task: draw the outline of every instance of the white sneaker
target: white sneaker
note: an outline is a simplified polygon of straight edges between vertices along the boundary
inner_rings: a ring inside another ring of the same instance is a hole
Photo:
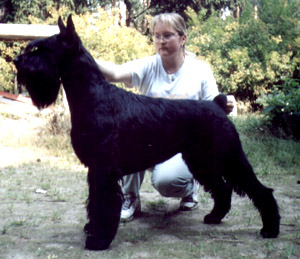
[[[121,222],[128,222],[132,220],[133,220],[134,216],[141,212],[141,206],[140,199],[133,194],[132,193],[127,195],[126,196],[125,194],[124,199],[121,212]]]
[[[196,209],[198,206],[198,195],[200,187],[199,181],[193,180],[194,183],[193,188],[193,193],[190,195],[186,197],[182,198],[182,201],[181,199],[179,210],[184,211],[190,211]]]

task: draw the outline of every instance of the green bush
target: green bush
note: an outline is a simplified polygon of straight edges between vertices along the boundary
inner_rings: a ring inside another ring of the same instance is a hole
[[[7,91],[12,93],[16,93],[17,91],[15,83],[15,78],[16,70],[12,61],[17,54],[20,53],[21,48],[26,45],[24,43],[18,42],[20,43],[14,42],[15,43],[9,42],[0,42],[0,91]]]
[[[264,107],[263,113],[266,117],[270,123],[270,127],[272,128],[274,132],[278,133],[282,131],[286,136],[291,136],[297,139],[300,139],[300,85],[298,80],[287,78],[282,85],[276,86],[273,87],[273,93],[266,95],[264,94],[256,101]]]
[[[96,13],[87,12],[83,14],[77,15],[73,14],[73,21],[75,25],[77,33],[78,33],[85,47],[95,59],[99,58],[119,64],[141,57],[150,55],[154,53],[153,47],[148,38],[135,29],[119,25],[119,11],[114,9],[109,11],[99,8]],[[49,10],[52,16],[44,21],[32,16],[29,19],[31,23],[42,24],[57,24],[58,17],[63,16],[65,21],[70,12],[66,7],[61,7],[58,11],[53,8]]]
[[[245,101],[248,100],[256,107],[256,100],[262,92],[266,94],[272,91],[272,86],[280,83],[283,77],[299,78],[300,74],[299,70],[300,58],[300,38],[299,15],[295,6],[295,1],[288,2],[280,0],[264,0],[264,9],[260,10],[258,19],[255,19],[253,12],[253,6],[249,3],[239,19],[235,19],[230,17],[225,20],[220,19],[219,14],[213,14],[207,19],[204,11],[197,14],[189,8],[187,13],[190,19],[189,26],[189,30],[188,49],[193,52],[200,58],[205,60],[211,64],[220,91],[229,94],[233,94],[239,100]],[[268,1],[276,3],[278,5],[269,5]],[[287,27],[290,32],[285,32]],[[261,13],[266,11],[268,15]],[[274,23],[277,29],[274,31]]]
[[[3,57],[0,56],[0,90],[3,91],[10,91],[14,92],[13,90],[14,83],[13,85],[14,79],[14,74],[10,72],[12,69],[10,65],[6,61]]]
[[[140,58],[144,56],[152,55],[154,51],[153,45],[149,42],[149,38],[143,35],[135,29],[127,27],[123,27],[118,24],[119,18],[119,14],[113,10],[109,12],[99,9],[96,15],[92,13],[87,13],[80,15],[73,15],[73,19],[77,31],[84,45],[94,58],[107,60],[119,64],[126,62],[133,59]],[[12,61],[14,57],[21,53],[28,42],[21,43],[17,42],[10,43],[0,42],[0,90],[15,93],[15,80],[16,70]],[[52,15],[44,21],[39,18],[33,16],[29,16],[28,19],[32,24],[57,24],[57,20],[59,16],[63,16],[65,21],[69,13],[69,9],[62,7],[58,10],[51,8],[47,11]]]
[[[91,53],[94,58],[98,59],[98,58],[113,62],[117,64],[121,64],[130,60],[154,54],[154,49],[148,37],[143,35],[135,29],[125,26],[121,26],[118,24],[119,18],[118,10],[109,12],[99,9],[96,17],[94,14],[88,13],[84,15],[76,16],[73,19],[78,33],[85,46]]]
[[[296,0],[287,1],[279,0],[263,0],[259,14],[259,19],[254,19],[253,8],[249,1],[246,9],[239,19],[231,17],[222,20],[217,12],[208,17],[205,10],[197,14],[190,9],[186,12],[189,18],[188,25],[188,36],[187,49],[193,52],[201,59],[205,60],[211,65],[220,91],[226,94],[233,94],[240,101],[248,101],[257,106],[256,100],[262,93],[267,94],[273,92],[273,85],[279,85],[284,77],[300,79],[300,45],[299,8],[296,4]],[[97,13],[86,13],[82,15],[74,15],[75,26],[85,46],[96,59],[102,59],[119,64],[134,59],[154,54],[153,44],[149,42],[149,37],[143,35],[135,29],[119,25],[119,14],[117,10],[104,11],[100,8]],[[0,41],[0,89],[14,92],[14,83],[15,69],[11,61],[22,50],[22,45],[12,44],[4,45]],[[52,8],[47,9],[48,17],[45,21],[31,15],[27,18],[29,22],[34,23],[56,24],[59,14],[66,19],[71,10],[67,8],[62,6],[59,10]]]

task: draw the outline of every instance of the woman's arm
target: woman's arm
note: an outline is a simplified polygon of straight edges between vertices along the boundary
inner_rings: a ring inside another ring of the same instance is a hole
[[[117,65],[111,62],[100,60],[96,60],[97,63],[106,80],[110,82],[116,82],[123,83],[128,87],[132,87],[132,74],[130,70],[126,66],[122,65]]]

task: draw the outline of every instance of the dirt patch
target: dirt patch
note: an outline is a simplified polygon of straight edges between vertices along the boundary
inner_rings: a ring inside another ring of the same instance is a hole
[[[148,173],[141,192],[142,204],[142,214],[135,220],[126,224],[120,224],[118,234],[108,250],[101,252],[93,252],[84,250],[85,236],[83,232],[83,227],[86,221],[85,201],[87,197],[86,169],[74,160],[66,160],[58,155],[52,155],[43,147],[36,146],[34,141],[37,136],[38,128],[44,123],[39,118],[32,121],[28,118],[24,120],[8,118],[0,115],[0,247],[0,258],[161,258],[300,258],[300,185],[296,183],[300,178],[300,172],[290,175],[283,174],[269,175],[260,178],[263,183],[275,189],[275,195],[279,204],[282,218],[280,236],[276,239],[265,240],[260,237],[259,232],[261,225],[260,216],[248,199],[233,195],[232,209],[221,225],[211,226],[203,225],[203,217],[211,210],[212,202],[208,194],[201,191],[199,208],[192,212],[178,212],[179,199],[169,199],[161,197],[152,187]]]

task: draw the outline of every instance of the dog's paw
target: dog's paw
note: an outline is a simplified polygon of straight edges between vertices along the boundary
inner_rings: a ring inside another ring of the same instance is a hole
[[[85,249],[90,250],[103,250],[108,249],[109,245],[110,245],[111,241],[104,240],[96,236],[94,236],[88,235],[86,239]]]
[[[204,223],[207,224],[220,224],[222,219],[222,218],[216,216],[211,214],[209,214],[205,216],[204,219]]]
[[[270,229],[262,228],[260,232],[261,236],[264,238],[277,238],[278,234],[279,236],[279,230],[277,229],[273,229],[275,230]]]

